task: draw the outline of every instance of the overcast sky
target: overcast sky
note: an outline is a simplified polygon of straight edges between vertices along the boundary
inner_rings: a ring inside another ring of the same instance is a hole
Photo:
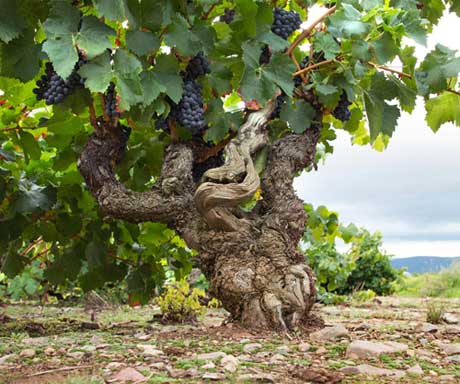
[[[363,147],[351,144],[350,136],[340,130],[335,144],[334,154],[329,156],[324,165],[320,164],[317,172],[304,173],[296,179],[295,186],[300,197],[316,206],[323,204],[340,214],[341,221],[345,224],[352,222],[369,230],[382,232],[385,250],[397,257],[418,256],[460,256],[460,128],[446,124],[434,135],[424,120],[425,113],[423,103],[419,102],[412,115],[403,112],[388,148],[382,153],[372,150],[370,146]],[[442,43],[452,49],[460,49],[459,18],[452,14],[444,17],[429,39],[428,49],[432,49],[436,43]],[[416,51],[422,56],[427,49],[419,46]]]

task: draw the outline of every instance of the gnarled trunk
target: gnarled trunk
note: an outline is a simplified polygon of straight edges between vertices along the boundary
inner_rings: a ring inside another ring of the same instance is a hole
[[[126,139],[117,128],[102,129],[90,138],[80,158],[79,168],[90,190],[106,214],[134,222],[147,221],[161,221],[175,229],[191,247],[199,251],[195,261],[210,281],[210,293],[221,301],[233,318],[248,327],[287,330],[306,322],[316,297],[315,278],[297,247],[305,228],[306,216],[302,201],[294,194],[293,179],[296,174],[314,161],[315,150],[319,135],[319,127],[310,128],[302,135],[289,135],[270,145],[266,168],[260,177],[256,171],[252,159],[259,150],[268,144],[268,135],[265,127],[275,106],[275,102],[269,102],[262,110],[250,114],[238,134],[225,148],[225,164],[221,167],[208,170],[203,177],[203,181],[195,186],[190,176],[193,163],[192,150],[185,144],[173,144],[168,148],[159,182],[151,191],[140,193],[131,191],[117,181],[114,175],[114,159],[118,159],[125,147]],[[253,196],[260,187],[262,192],[262,199],[250,213],[243,212],[237,205]]]

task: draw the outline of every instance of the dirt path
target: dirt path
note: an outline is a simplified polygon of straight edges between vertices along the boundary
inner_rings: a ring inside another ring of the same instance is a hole
[[[61,308],[50,306],[14,305],[4,309],[0,321],[0,384],[74,383],[65,377],[83,376],[78,384],[121,382],[130,378],[135,382],[160,383],[199,383],[211,381],[233,383],[271,382],[278,383],[460,383],[460,324],[445,324],[434,326],[426,323],[426,302],[419,299],[381,298],[374,302],[344,306],[318,306],[317,311],[326,322],[327,327],[310,335],[302,334],[281,335],[250,333],[231,325],[221,326],[225,313],[219,310],[211,310],[197,325],[166,326],[150,321],[157,309],[153,307],[134,308],[122,307],[100,311],[94,314],[100,329],[91,329],[90,313],[82,308]],[[454,322],[460,318],[460,299],[444,300]]]

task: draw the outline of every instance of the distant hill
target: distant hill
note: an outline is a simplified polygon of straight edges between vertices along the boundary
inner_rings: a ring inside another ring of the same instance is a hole
[[[394,268],[406,268],[408,272],[413,273],[422,273],[437,272],[443,268],[448,268],[454,260],[460,264],[460,257],[446,257],[424,256],[415,256],[406,258],[392,259],[391,262]]]

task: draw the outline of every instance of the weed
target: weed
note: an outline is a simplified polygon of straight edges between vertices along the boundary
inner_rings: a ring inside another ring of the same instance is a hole
[[[429,323],[434,324],[438,324],[442,322],[442,319],[445,312],[445,305],[442,303],[437,303],[433,301],[428,301],[427,304],[427,310],[426,321]]]
[[[162,296],[158,297],[156,301],[160,307],[163,316],[163,320],[167,322],[180,323],[195,321],[198,316],[203,316],[207,309],[200,303],[199,299],[205,296],[205,292],[196,288],[191,289],[187,281],[183,280],[168,287]]]

